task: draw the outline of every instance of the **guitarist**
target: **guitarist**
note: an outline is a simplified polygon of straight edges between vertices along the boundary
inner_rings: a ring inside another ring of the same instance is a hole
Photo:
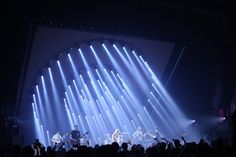
[[[56,150],[56,149],[61,150],[63,147],[65,143],[64,141],[65,137],[70,133],[67,133],[62,136],[60,131],[59,131],[55,134],[54,134],[51,140],[52,141],[54,146],[53,149]]]
[[[73,148],[78,148],[80,144],[80,141],[79,143],[81,135],[81,134],[79,130],[78,131],[78,127],[79,126],[75,125],[73,130],[71,131],[70,136],[70,140]]]

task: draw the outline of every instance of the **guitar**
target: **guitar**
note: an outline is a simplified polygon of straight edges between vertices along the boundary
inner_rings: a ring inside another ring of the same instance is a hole
[[[80,145],[80,139],[86,137],[86,136],[89,132],[87,130],[87,132],[83,134],[79,134],[79,136],[76,136],[76,138],[71,137],[70,141],[72,145]]]
[[[65,137],[70,133],[63,134],[65,135],[61,135],[57,133],[52,137],[51,141],[52,141],[54,145],[57,144],[58,144],[64,141]]]

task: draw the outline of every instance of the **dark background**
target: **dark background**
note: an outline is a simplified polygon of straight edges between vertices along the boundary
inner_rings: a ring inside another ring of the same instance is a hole
[[[180,52],[183,47],[186,47],[181,58],[173,72],[170,76],[179,53],[173,54],[172,61],[161,79],[166,86],[171,95],[188,117],[196,117],[200,118],[212,114],[217,114],[220,108],[224,109],[226,115],[229,111],[229,105],[232,98],[235,85],[235,60],[234,56],[235,48],[234,44],[235,34],[235,28],[234,7],[232,1],[228,0],[224,1],[220,0],[207,2],[203,1],[192,2],[184,0],[179,1],[161,0],[155,0],[147,1],[143,0],[119,1],[94,1],[88,0],[85,2],[52,2],[34,1],[26,2],[11,0],[2,4],[3,10],[1,22],[2,29],[1,30],[2,45],[1,50],[1,81],[0,96],[1,113],[13,114],[13,111],[19,100],[18,97],[21,90],[20,84],[22,79],[24,79],[24,70],[27,63],[27,53],[30,49],[30,45],[34,28],[38,25],[43,25],[53,27],[58,27],[96,32],[102,32],[125,35],[132,35],[159,40],[177,42],[176,51]],[[6,110],[11,107],[10,111]]]

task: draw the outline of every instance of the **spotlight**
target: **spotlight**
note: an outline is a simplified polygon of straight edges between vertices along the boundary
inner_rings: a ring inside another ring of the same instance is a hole
[[[227,118],[224,117],[220,117],[220,121],[223,121]]]

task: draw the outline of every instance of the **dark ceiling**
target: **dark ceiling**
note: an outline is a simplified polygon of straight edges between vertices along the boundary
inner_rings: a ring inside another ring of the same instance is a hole
[[[182,46],[186,46],[186,49],[168,85],[170,92],[177,101],[187,106],[196,99],[196,103],[211,104],[217,92],[222,93],[218,103],[227,104],[230,99],[233,90],[235,69],[233,54],[235,50],[233,46],[233,39],[235,35],[235,23],[233,13],[233,2],[220,0],[209,3],[202,1],[192,2],[183,0],[181,1],[174,1],[154,0],[150,1],[138,0],[132,0],[128,2],[122,1],[93,1],[89,0],[85,2],[47,2],[37,1],[25,2],[10,0],[3,5],[4,9],[2,15],[5,17],[1,20],[3,36],[2,35],[3,47],[1,54],[1,94],[0,105],[15,105],[17,102],[17,96],[19,92],[21,79],[23,78],[23,74],[27,45],[30,40],[29,35],[34,26],[38,24],[54,27],[64,27],[70,29],[84,29],[89,31],[115,33],[125,35],[132,35],[160,40],[173,41]],[[186,110],[191,110],[191,107],[187,107]],[[182,92],[178,91],[182,88]]]

